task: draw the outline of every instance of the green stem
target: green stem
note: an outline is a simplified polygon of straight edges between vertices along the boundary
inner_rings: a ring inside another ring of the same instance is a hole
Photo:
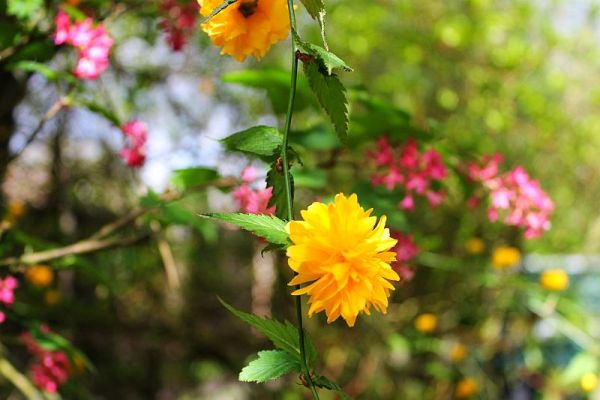
[[[298,60],[296,56],[296,47],[292,36],[291,42],[292,64],[292,70],[290,88],[290,92],[285,122],[281,156],[283,167],[287,212],[287,220],[293,220],[293,204],[291,182],[288,160],[288,142],[295,100],[298,70]],[[298,322],[299,343],[302,367],[306,379],[314,400],[320,400],[314,383],[311,378],[306,359],[305,341],[303,326],[301,297],[296,295],[296,310]],[[288,0],[288,6],[291,30],[295,32],[296,26],[295,15],[293,5],[293,0]],[[296,288],[300,288],[299,284]]]

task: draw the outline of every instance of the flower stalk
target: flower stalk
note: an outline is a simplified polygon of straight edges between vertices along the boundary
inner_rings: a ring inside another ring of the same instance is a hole
[[[296,92],[298,69],[298,59],[296,53],[296,46],[292,35],[291,37],[292,70],[291,73],[290,92],[288,102],[288,106],[285,120],[283,140],[282,144],[281,157],[283,168],[285,191],[287,210],[287,221],[293,220],[293,203],[290,172],[290,168],[288,160],[288,142],[295,100]],[[299,344],[302,368],[304,376],[312,393],[313,399],[319,400],[318,394],[307,365],[303,324],[301,299],[298,295],[295,300],[298,323]],[[288,7],[291,33],[296,32],[296,22],[293,1],[288,0]],[[297,289],[301,289],[298,284]]]

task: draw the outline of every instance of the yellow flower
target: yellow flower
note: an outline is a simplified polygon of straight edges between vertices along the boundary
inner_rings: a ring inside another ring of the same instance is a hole
[[[464,378],[457,382],[455,390],[455,398],[468,398],[476,394],[478,389],[476,381],[472,378]]]
[[[473,254],[475,255],[480,254],[484,251],[485,247],[485,243],[482,239],[474,237],[468,240],[465,245],[466,249],[469,254]]]
[[[456,362],[460,362],[465,359],[468,353],[468,348],[461,343],[456,343],[451,347],[450,352],[450,357],[452,361]]]
[[[495,248],[492,254],[492,263],[496,268],[501,269],[510,268],[516,266],[520,261],[521,255],[518,249],[513,247],[507,246],[501,246],[496,248]]]
[[[598,377],[595,373],[588,372],[583,375],[580,381],[580,385],[583,391],[587,392],[591,392],[592,391],[597,387],[598,381]]]
[[[54,278],[54,274],[52,269],[47,266],[43,265],[36,265],[28,268],[25,274],[25,277],[27,281],[36,286],[41,288],[49,286],[52,282]]]
[[[398,242],[390,237],[389,230],[385,227],[386,217],[382,216],[377,223],[377,217],[370,216],[372,209],[365,211],[359,204],[355,193],[348,197],[342,194],[337,194],[333,204],[326,205],[317,201],[301,212],[303,221],[290,221],[286,227],[293,245],[288,248],[287,253],[289,267],[298,274],[290,281],[289,285],[299,285],[309,282],[313,283],[291,293],[295,295],[308,294],[310,307],[308,311],[309,316],[322,311],[326,312],[328,324],[334,321],[341,316],[351,328],[360,312],[368,313],[371,306],[383,313],[387,312],[389,291],[395,289],[388,280],[399,281],[399,276],[391,268],[390,263],[396,260],[396,252],[389,251]]]
[[[415,321],[415,327],[419,332],[426,333],[431,333],[436,329],[437,325],[437,318],[434,314],[428,313],[423,313],[418,316]]]
[[[223,47],[221,53],[233,56],[238,61],[243,61],[247,56],[251,55],[258,59],[262,58],[272,45],[286,38],[290,29],[290,24],[286,0],[238,0],[214,16],[206,23],[202,24],[202,29],[207,33],[214,44],[219,47]],[[203,17],[211,14],[215,8],[222,4],[223,0],[198,0]]]
[[[555,291],[562,291],[566,289],[569,284],[569,278],[567,274],[564,270],[560,269],[552,269],[543,272],[540,277],[540,283],[542,287],[548,290]]]

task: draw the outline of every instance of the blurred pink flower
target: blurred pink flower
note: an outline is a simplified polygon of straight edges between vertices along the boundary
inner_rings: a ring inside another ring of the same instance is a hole
[[[25,332],[20,335],[20,339],[27,348],[29,352],[33,354],[34,359],[30,367],[33,383],[39,388],[50,393],[56,393],[59,387],[65,383],[69,378],[70,372],[68,359],[65,353],[61,351],[48,351],[40,346],[29,332]]]
[[[186,4],[178,0],[162,0],[160,6],[162,17],[159,24],[166,34],[166,38],[167,42],[173,51],[179,51],[183,49],[187,43],[190,36],[194,33],[196,25],[196,20],[199,13],[199,3],[195,0],[188,0]]]
[[[418,247],[415,243],[411,235],[395,231],[391,231],[389,235],[398,241],[395,247],[390,250],[396,253],[397,262],[392,265],[393,269],[397,272],[401,279],[401,282],[409,282],[414,276],[415,272],[413,267],[408,263],[418,255],[420,251]]]
[[[18,286],[18,281],[13,276],[8,276],[4,279],[0,279],[0,303],[4,303],[5,305],[9,306],[13,304],[15,299],[14,291]]]
[[[147,127],[142,121],[135,119],[122,124],[121,129],[125,137],[126,143],[125,147],[121,150],[121,156],[129,167],[140,167],[144,164],[146,157]]]
[[[470,163],[466,168],[467,174],[471,180],[481,183],[484,191],[488,193],[490,202],[487,212],[489,221],[495,222],[502,217],[502,222],[508,225],[521,227],[525,229],[524,235],[526,239],[536,238],[540,236],[551,227],[550,218],[554,208],[554,204],[547,194],[542,190],[538,181],[531,179],[523,167],[518,166],[512,170],[502,174],[499,173],[499,165],[502,159],[500,154],[486,156],[478,163]],[[479,199],[475,196],[468,200],[472,203],[471,199]]]
[[[433,182],[443,180],[447,174],[447,169],[442,160],[440,153],[432,149],[428,149],[423,153],[419,152],[415,139],[409,139],[403,147],[392,148],[388,138],[384,136],[377,141],[377,150],[367,151],[367,157],[374,163],[376,170],[370,179],[373,186],[384,186],[390,191],[398,187],[404,189],[405,196],[398,206],[403,209],[411,211],[415,209],[414,195],[425,196],[432,207],[439,205],[445,199],[445,194],[441,191],[435,191],[431,189]]]
[[[252,188],[251,184],[258,179],[258,171],[253,167],[246,167],[242,172],[242,177],[243,183],[233,191],[233,197],[237,202],[240,210],[246,213],[259,214],[274,214],[276,209],[275,206],[268,207],[268,203],[272,196],[272,188],[256,189]]]
[[[61,9],[56,17],[55,21],[56,29],[54,37],[54,41],[57,45],[65,43],[71,45],[79,50],[78,59],[74,73],[79,78],[93,80],[97,79],[99,75],[107,69],[109,65],[109,55],[113,44],[113,40],[108,34],[104,26],[100,25],[95,27],[91,18],[87,18],[82,21],[77,21],[72,24],[68,15]]]

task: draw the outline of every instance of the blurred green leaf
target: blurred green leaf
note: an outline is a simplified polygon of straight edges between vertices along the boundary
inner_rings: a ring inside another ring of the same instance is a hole
[[[205,217],[219,220],[236,225],[261,237],[274,244],[285,246],[289,244],[288,234],[285,229],[286,222],[272,215],[234,213],[215,213],[202,215]]]
[[[313,189],[321,189],[327,186],[327,174],[325,171],[318,169],[300,169],[295,172],[294,177],[295,187],[303,187]]]
[[[290,134],[290,142],[293,144],[297,144],[309,150],[329,150],[339,148],[341,143],[330,125],[321,124],[317,124],[305,130],[293,130]]]
[[[201,167],[193,167],[190,168],[175,170],[171,179],[171,183],[177,188],[181,190],[189,189],[215,180],[218,176],[217,170]]]
[[[336,383],[330,380],[324,376],[317,376],[313,378],[313,382],[319,387],[337,392],[343,400],[352,400],[352,397],[346,394],[340,386]]]
[[[260,351],[256,360],[250,362],[247,366],[243,368],[239,375],[239,380],[245,382],[255,382],[259,383],[279,378],[283,375],[293,371],[301,372],[301,365],[297,357],[281,350],[272,350],[268,351]]]
[[[58,71],[53,69],[45,64],[37,62],[31,61],[21,61],[11,65],[11,69],[15,70],[19,70],[27,72],[33,72],[38,73],[43,76],[49,81],[58,81],[62,80],[70,83],[74,85],[78,85],[79,81],[72,75],[63,71]]]
[[[7,14],[10,15],[15,16],[20,19],[28,19],[32,17],[34,13],[39,11],[43,5],[43,0],[7,0]]]
[[[571,359],[566,367],[562,372],[560,376],[561,382],[566,385],[570,385],[579,382],[579,381],[583,375],[589,372],[596,372],[598,368],[598,361],[597,356],[588,353],[582,352],[577,354]]]

